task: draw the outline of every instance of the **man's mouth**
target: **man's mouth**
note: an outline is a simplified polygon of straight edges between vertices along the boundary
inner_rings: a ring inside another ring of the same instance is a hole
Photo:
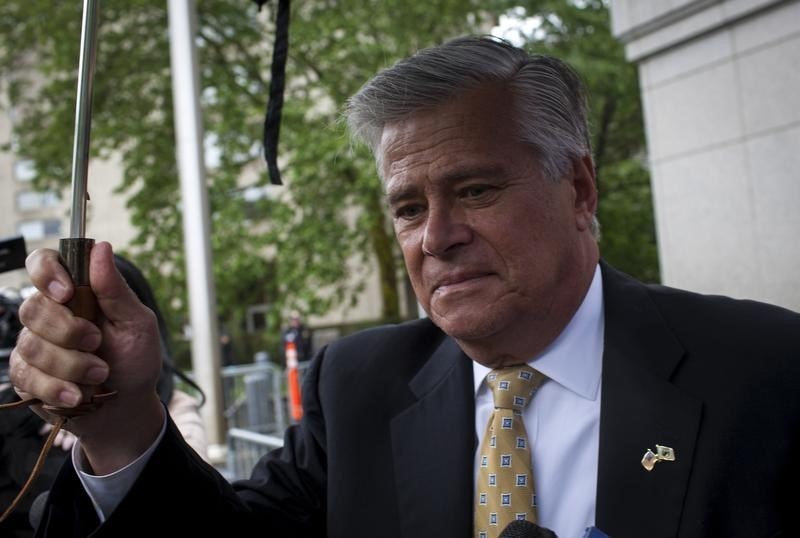
[[[444,293],[450,291],[454,291],[463,288],[472,286],[479,283],[478,282],[491,274],[487,272],[460,272],[447,275],[437,281],[433,288],[433,293]]]

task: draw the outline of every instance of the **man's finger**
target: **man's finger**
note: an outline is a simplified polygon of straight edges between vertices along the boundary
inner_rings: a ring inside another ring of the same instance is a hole
[[[9,377],[16,391],[23,399],[36,398],[47,404],[66,407],[74,407],[83,401],[83,391],[77,384],[53,377],[24,361],[15,350],[10,358]]]
[[[59,254],[53,249],[37,249],[26,258],[26,267],[32,284],[41,292],[52,299],[60,303],[64,303],[70,299],[74,291],[74,287],[68,272],[59,261]]]
[[[109,370],[107,364],[98,357],[92,354],[74,350],[68,350],[61,348],[25,329],[21,332],[14,352],[20,360],[42,372],[53,377],[85,385],[96,385],[105,381],[108,376]]]
[[[66,306],[54,303],[54,301],[39,291],[27,299],[21,306],[19,310],[19,319],[28,330],[47,339],[53,343],[69,349],[79,349],[85,351],[95,351],[100,344],[102,337],[99,328],[90,321],[74,316]],[[24,329],[18,338],[18,345],[25,331]]]

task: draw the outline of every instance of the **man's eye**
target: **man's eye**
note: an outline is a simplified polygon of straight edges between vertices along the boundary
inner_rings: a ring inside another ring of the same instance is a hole
[[[466,198],[473,198],[478,197],[484,194],[490,190],[490,186],[484,185],[475,185],[466,187],[460,191],[461,197]]]
[[[420,205],[406,205],[398,208],[394,211],[395,218],[405,219],[409,220],[415,218],[424,212],[424,207]]]

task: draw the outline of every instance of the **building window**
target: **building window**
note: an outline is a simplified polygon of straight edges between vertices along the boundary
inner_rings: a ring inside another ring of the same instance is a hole
[[[26,160],[15,161],[14,166],[14,176],[17,181],[24,182],[32,181],[37,175],[36,169],[32,160]]]
[[[61,235],[61,220],[57,219],[37,219],[33,220],[22,221],[17,224],[17,233],[23,235],[26,241],[31,241],[40,240],[48,237]]]
[[[28,211],[58,206],[59,198],[55,191],[46,191],[42,192],[32,191],[24,191],[17,193],[17,209],[20,211]]]

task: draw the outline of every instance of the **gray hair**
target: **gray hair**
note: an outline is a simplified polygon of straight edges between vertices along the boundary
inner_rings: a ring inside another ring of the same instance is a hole
[[[437,106],[452,98],[490,82],[505,82],[516,98],[519,133],[523,141],[531,146],[541,164],[545,175],[554,180],[561,178],[570,170],[575,160],[592,154],[587,121],[587,108],[584,87],[578,75],[568,64],[554,57],[528,53],[504,40],[492,37],[463,37],[418,52],[379,73],[364,85],[346,104],[345,116],[353,138],[368,145],[376,159],[379,174],[382,166],[380,144],[384,126],[420,110]]]

